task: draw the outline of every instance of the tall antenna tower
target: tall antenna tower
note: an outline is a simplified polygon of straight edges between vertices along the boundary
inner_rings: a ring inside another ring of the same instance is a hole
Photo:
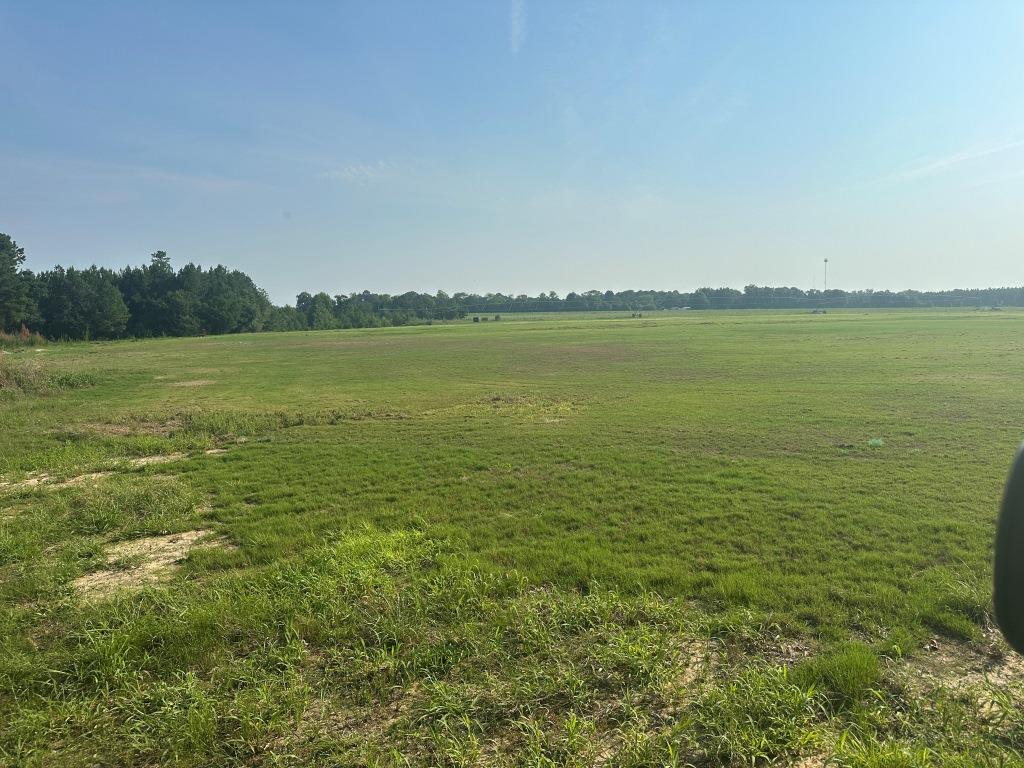
[[[828,258],[824,258],[824,287],[823,292],[827,290],[827,276]]]

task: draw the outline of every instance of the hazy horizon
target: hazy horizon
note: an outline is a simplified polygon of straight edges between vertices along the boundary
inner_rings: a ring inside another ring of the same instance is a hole
[[[548,4],[517,0],[495,3],[308,5],[291,9],[268,4],[162,7],[124,3],[0,3],[0,67],[8,115],[0,130],[0,228],[27,250],[27,267],[139,264],[154,250],[166,250],[174,263],[220,263],[245,271],[279,303],[292,302],[299,291],[482,292],[523,293],[764,285],[822,289],[824,257],[828,257],[828,287],[927,290],[1021,285],[1024,233],[1024,5],[1016,3],[849,4],[782,3]]]

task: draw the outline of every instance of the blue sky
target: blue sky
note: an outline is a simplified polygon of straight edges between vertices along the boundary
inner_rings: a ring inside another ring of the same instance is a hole
[[[968,2],[483,2],[336,3],[0,2],[0,227],[26,248],[31,266],[137,263],[161,248],[176,262],[222,263],[247,271],[281,303],[302,290],[352,291],[459,290],[523,292],[764,284],[821,287],[822,258],[829,257],[829,284],[838,288],[937,288],[1024,284],[1024,3]]]

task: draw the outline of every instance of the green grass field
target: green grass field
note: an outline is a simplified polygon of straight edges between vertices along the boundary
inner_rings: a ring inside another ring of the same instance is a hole
[[[1024,666],[1005,649],[990,621],[990,552],[1002,482],[1024,424],[1024,312],[669,313],[646,316],[534,316],[405,328],[58,345],[0,356],[0,592],[0,760],[10,765],[539,766],[655,765],[948,766],[1024,764]]]

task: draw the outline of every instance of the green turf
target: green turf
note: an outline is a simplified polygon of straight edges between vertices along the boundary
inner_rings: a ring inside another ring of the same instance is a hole
[[[1024,743],[1020,668],[995,637],[990,621],[989,560],[1001,483],[1024,423],[1024,312],[659,313],[639,319],[612,315],[532,316],[404,328],[60,345],[2,356],[10,385],[0,393],[0,474],[13,483],[44,470],[52,485],[1,489],[0,756],[13,764],[508,765],[823,764],[879,766],[1014,764]],[[149,533],[213,529],[233,546],[195,551],[167,584],[87,600],[70,583],[103,563],[103,546]],[[175,452],[189,454],[181,461],[135,467],[128,459]],[[63,488],[55,483],[100,470],[112,475]]]

